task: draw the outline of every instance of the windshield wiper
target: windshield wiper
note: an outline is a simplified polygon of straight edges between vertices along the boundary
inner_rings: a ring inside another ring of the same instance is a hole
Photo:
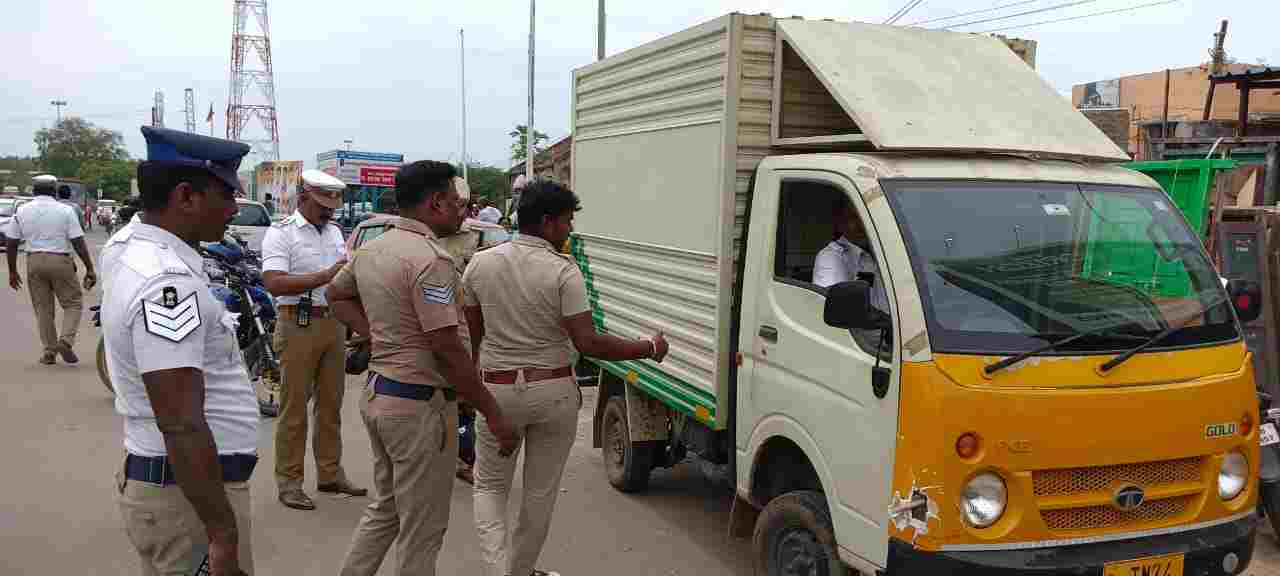
[[[1017,354],[988,365],[984,367],[984,372],[989,375],[1036,355],[1071,343],[1086,337],[1098,335],[1115,327],[1109,326],[1080,332],[1043,345],[1034,349]],[[1137,339],[1141,337],[1117,333],[1108,335],[1120,338],[1128,338]]]
[[[1144,350],[1154,345],[1176,332],[1186,327],[1186,324],[1217,306],[1230,302],[1226,299],[1222,299],[1195,314],[1184,317],[1166,327],[1165,329],[1149,338],[1141,344],[1111,359],[1100,366],[1100,370],[1104,372],[1110,371]]]

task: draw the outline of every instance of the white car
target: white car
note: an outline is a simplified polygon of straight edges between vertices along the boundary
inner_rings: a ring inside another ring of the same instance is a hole
[[[3,238],[4,231],[7,229],[9,223],[16,212],[18,203],[16,199],[12,198],[0,198],[0,238]],[[5,250],[3,242],[0,242],[0,251]]]
[[[260,251],[262,246],[262,242],[267,230],[272,225],[272,220],[266,208],[262,203],[237,199],[238,212],[230,224],[231,231],[241,237],[251,250]]]

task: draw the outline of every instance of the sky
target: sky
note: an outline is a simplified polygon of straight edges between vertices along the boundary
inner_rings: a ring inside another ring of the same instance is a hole
[[[474,162],[509,167],[510,130],[526,121],[529,3],[521,1],[269,0],[268,9],[282,160],[301,160],[314,167],[316,153],[342,147],[349,138],[355,150],[402,153],[407,158],[458,161],[462,153],[459,28],[466,31],[467,156]],[[33,132],[56,121],[52,100],[66,100],[63,115],[79,115],[100,126],[121,132],[132,157],[146,157],[139,126],[148,123],[155,90],[164,91],[166,126],[183,129],[184,88],[194,88],[197,129],[208,134],[205,116],[213,105],[216,136],[224,136],[232,35],[232,0],[49,0],[10,2],[0,23],[0,50],[5,88],[0,93],[0,155],[34,155]],[[1257,0],[1185,0],[1133,11],[1000,32],[1038,41],[1038,73],[1062,94],[1076,84],[1204,62],[1220,19],[1230,19],[1226,53],[1240,61],[1280,64],[1280,45],[1274,41],[1274,22],[1280,21],[1280,2]],[[611,55],[731,12],[882,22],[909,0],[644,0],[608,0],[607,51]],[[596,0],[538,0],[536,14],[535,127],[556,139],[568,134],[572,71],[596,59]],[[1081,0],[924,0],[898,23],[905,24],[1017,3],[997,11],[925,25],[952,25],[1077,2]],[[986,23],[958,26],[953,30],[975,32],[1146,4],[1154,0],[1089,0],[1075,6]],[[251,124],[245,136],[262,133]],[[250,86],[246,102],[257,94]]]

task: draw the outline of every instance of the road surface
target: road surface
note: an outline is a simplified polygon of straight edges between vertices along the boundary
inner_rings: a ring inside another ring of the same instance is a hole
[[[137,574],[138,562],[126,538],[113,497],[113,473],[123,459],[121,419],[114,412],[111,397],[98,380],[93,364],[97,335],[86,314],[77,349],[80,365],[39,366],[39,348],[27,294],[11,291],[0,283],[0,317],[5,323],[0,365],[6,400],[0,410],[0,461],[5,471],[0,507],[0,574]],[[599,451],[590,447],[590,413],[595,391],[587,388],[577,442],[570,456],[551,533],[539,566],[571,576],[593,574],[630,575],[750,575],[750,543],[729,538],[726,533],[731,495],[709,484],[692,465],[657,472],[646,494],[633,496],[617,493],[605,480]],[[306,512],[288,509],[277,503],[272,477],[274,420],[263,420],[260,430],[261,463],[253,478],[253,545],[258,574],[336,574],[367,499],[316,496],[318,510]],[[454,483],[451,523],[438,564],[439,574],[480,574],[481,568],[473,521],[470,485]],[[344,463],[351,479],[367,488],[372,483],[368,439],[358,417],[357,396],[362,380],[349,377],[343,419]],[[1280,549],[1269,529],[1260,535],[1251,574],[1280,576]],[[94,255],[104,239],[100,230],[89,233]],[[308,492],[314,493],[314,462],[307,461]],[[86,308],[100,299],[97,293],[86,295]],[[386,562],[380,574],[391,574]]]

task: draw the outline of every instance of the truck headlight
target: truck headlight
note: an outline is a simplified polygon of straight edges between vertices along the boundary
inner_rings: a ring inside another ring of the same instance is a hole
[[[965,486],[961,496],[961,506],[966,522],[975,527],[984,528],[992,525],[1003,515],[1007,500],[1007,493],[1005,484],[999,476],[993,473],[983,473],[970,480]]]
[[[1246,485],[1249,471],[1248,463],[1245,457],[1238,452],[1230,452],[1223,458],[1218,477],[1218,494],[1222,500],[1230,500],[1238,496]]]

